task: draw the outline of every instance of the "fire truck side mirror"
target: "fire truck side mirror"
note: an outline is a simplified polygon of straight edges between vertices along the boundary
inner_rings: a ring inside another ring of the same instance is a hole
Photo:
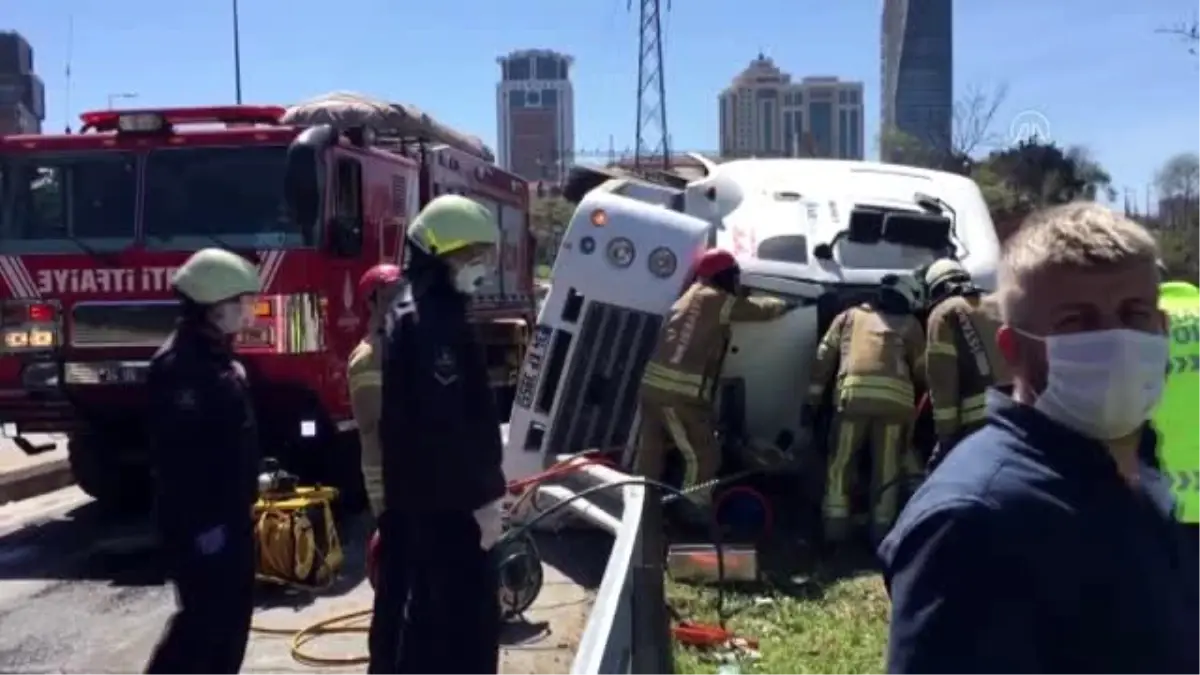
[[[304,130],[288,147],[284,176],[284,197],[289,218],[302,234],[306,242],[316,243],[321,218],[320,214],[322,175],[325,170],[324,151],[332,143],[336,141],[336,135],[330,127],[320,126]]]

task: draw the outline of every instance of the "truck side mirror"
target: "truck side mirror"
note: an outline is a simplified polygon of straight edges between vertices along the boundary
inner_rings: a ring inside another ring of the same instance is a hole
[[[320,211],[324,165],[321,158],[323,151],[336,138],[332,128],[324,126],[306,129],[289,145],[285,162],[283,196],[288,219],[297,226],[306,244],[315,244],[321,215]]]

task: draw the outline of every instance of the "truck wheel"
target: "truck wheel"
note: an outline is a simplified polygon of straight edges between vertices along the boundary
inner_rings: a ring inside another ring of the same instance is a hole
[[[119,448],[113,446],[120,442],[110,436],[88,431],[70,434],[67,447],[69,463],[77,483],[84,492],[91,496],[104,508],[123,513],[139,513],[148,512],[153,500],[153,485],[149,466],[122,463],[116,455]]]

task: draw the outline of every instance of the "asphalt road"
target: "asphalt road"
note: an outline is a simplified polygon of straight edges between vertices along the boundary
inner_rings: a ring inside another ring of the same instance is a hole
[[[0,672],[48,673],[67,672],[140,672],[174,605],[173,590],[164,581],[155,542],[146,523],[113,519],[102,514],[78,488],[69,488],[0,507]],[[525,622],[509,624],[501,672],[562,673],[568,670],[591,604],[592,592],[607,559],[606,536],[582,531],[541,540],[547,584]],[[362,544],[368,527],[361,523],[341,531],[348,558],[343,583],[320,597],[263,592],[256,623],[297,628],[338,613],[369,607],[371,593],[362,576]],[[290,658],[287,637],[254,635],[243,672],[365,672],[365,666],[318,668],[297,664]],[[365,634],[328,636],[312,644],[312,651],[326,656],[343,657],[365,654]]]

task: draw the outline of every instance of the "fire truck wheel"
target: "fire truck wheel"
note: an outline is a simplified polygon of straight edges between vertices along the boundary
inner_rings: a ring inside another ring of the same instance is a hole
[[[136,466],[120,462],[116,456],[118,448],[113,446],[120,442],[110,437],[92,432],[79,432],[71,435],[68,442],[68,458],[78,486],[104,508],[125,513],[148,511],[153,499],[152,481],[149,466]]]

